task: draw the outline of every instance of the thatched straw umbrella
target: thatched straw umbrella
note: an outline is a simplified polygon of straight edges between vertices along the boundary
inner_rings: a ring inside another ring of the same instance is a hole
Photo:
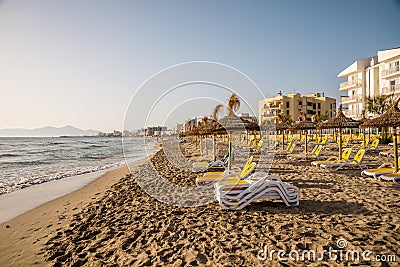
[[[364,124],[367,125],[369,125],[371,120],[365,117],[365,110],[363,110],[362,113],[362,118],[359,120],[357,121],[361,122],[360,127],[364,129],[363,132],[363,142],[365,145],[366,141],[366,128],[368,128],[368,134],[369,138],[367,139],[370,139],[370,126],[364,126]]]
[[[216,134],[226,134],[226,130],[224,130],[222,124],[218,123],[218,119],[217,117],[219,112],[222,107],[222,105],[218,105],[214,108],[213,117],[214,118],[206,120],[208,122],[201,127],[200,126],[199,132],[204,135],[212,135],[213,137],[213,161],[217,160],[216,159]]]
[[[270,132],[276,130],[275,125],[272,121],[264,121],[260,126],[260,131],[262,132],[266,132],[267,136],[267,146],[269,149],[270,141]]]
[[[295,130],[299,130],[301,131],[305,130],[305,153],[307,153],[308,137],[308,130],[316,129],[316,124],[312,122],[303,121],[303,120],[297,123],[293,124],[292,128]]]
[[[397,127],[400,126],[400,110],[398,106],[398,104],[400,100],[400,98],[398,98],[386,112],[382,115],[376,118],[370,120],[366,122],[361,126],[364,127],[391,127],[393,128],[393,132],[394,154],[394,160],[395,172],[398,172],[399,168],[398,163],[398,154],[397,147],[398,149],[397,136]]]
[[[231,169],[232,161],[232,137],[234,132],[242,131],[240,132],[249,131],[257,131],[261,130],[257,123],[250,122],[244,119],[240,118],[233,114],[230,114],[219,120],[219,122],[223,127],[228,134],[229,136],[228,148],[229,154],[228,169],[230,170]],[[220,132],[222,130],[217,128],[216,132]]]
[[[218,121],[224,129],[228,134],[228,151],[229,155],[228,166],[228,170],[231,170],[232,164],[232,140],[233,132],[238,131],[260,131],[260,127],[257,123],[253,123],[238,117],[233,113],[238,110],[240,106],[240,101],[234,92],[230,97],[228,101],[228,112],[225,117]],[[221,127],[220,129],[216,129],[216,132],[222,131]]]
[[[355,120],[351,118],[346,117],[343,113],[342,110],[342,105],[340,105],[338,109],[338,111],[336,117],[328,121],[317,124],[317,128],[322,129],[339,129],[339,158],[341,161],[342,151],[342,129],[347,128],[358,128],[361,123],[361,122]]]
[[[186,135],[191,137],[195,137],[195,146],[197,150],[198,144],[198,137],[200,134],[200,133],[197,127],[193,127],[191,130],[186,133]],[[200,148],[201,150],[201,147]]]
[[[281,131],[282,135],[282,147],[284,150],[285,140],[285,130],[289,129],[291,126],[288,124],[283,122],[281,114],[278,114],[278,117],[280,122],[277,123],[275,127],[277,131]]]

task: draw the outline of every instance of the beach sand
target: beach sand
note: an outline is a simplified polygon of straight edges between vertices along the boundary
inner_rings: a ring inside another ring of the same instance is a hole
[[[67,227],[70,223],[73,214],[79,212],[91,202],[102,197],[110,187],[130,172],[125,165],[124,167],[108,172],[88,185],[76,191],[44,204],[13,219],[0,225],[0,266],[48,266],[44,259],[43,254],[40,252],[50,236]],[[144,161],[138,161],[134,166],[139,164]]]
[[[378,254],[395,255],[397,262],[385,263],[374,261],[355,262],[362,266],[397,266],[400,259],[400,187],[392,183],[361,177],[360,170],[347,170],[333,174],[307,163],[294,163],[284,158],[276,159],[270,171],[300,188],[300,206],[287,207],[280,201],[263,201],[251,204],[241,211],[225,211],[215,202],[202,206],[185,208],[169,205],[156,200],[145,193],[138,184],[141,178],[147,175],[154,165],[167,180],[185,186],[193,186],[196,175],[172,166],[161,150],[152,159],[153,165],[147,159],[134,168],[133,176],[129,176],[126,169],[119,169],[111,172],[84,188],[26,213],[0,226],[0,266],[40,266],[49,264],[53,266],[133,266],[166,265],[180,266],[187,265],[226,266],[349,266],[354,262],[329,261],[325,253],[325,262],[279,261],[275,253],[273,261],[257,259],[257,254],[267,246],[269,250],[301,251],[314,249],[317,253],[330,247],[337,249],[337,241],[344,238],[347,243],[346,249],[372,251],[371,258]],[[366,155],[366,164],[379,164],[375,155]]]

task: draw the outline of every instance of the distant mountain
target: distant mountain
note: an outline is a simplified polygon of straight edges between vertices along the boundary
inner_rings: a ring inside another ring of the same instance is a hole
[[[72,136],[91,136],[96,135],[100,132],[95,130],[90,129],[88,130],[84,130],[68,125],[69,126],[59,127],[60,128],[50,126],[39,128],[32,129],[16,128],[0,129],[0,136],[7,137],[46,137]]]

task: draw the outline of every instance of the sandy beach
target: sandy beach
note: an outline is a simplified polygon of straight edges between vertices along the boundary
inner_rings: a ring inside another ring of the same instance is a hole
[[[294,163],[284,158],[276,159],[270,171],[300,188],[300,206],[287,207],[280,201],[265,201],[254,203],[240,211],[225,211],[215,202],[201,206],[188,208],[173,206],[160,202],[146,194],[136,183],[154,165],[167,180],[187,186],[192,186],[196,175],[171,165],[162,150],[151,158],[152,164],[147,160],[137,163],[131,177],[126,168],[111,171],[84,188],[45,204],[0,226],[0,266],[128,266],[171,265],[178,266],[191,265],[222,266],[300,266],[304,265],[319,266],[349,266],[354,262],[330,261],[325,257],[323,262],[278,261],[276,253],[273,260],[263,260],[257,257],[266,247],[270,250],[310,250],[321,251],[330,247],[337,249],[337,240],[344,239],[347,244],[346,249],[372,252],[371,258],[377,255],[395,255],[397,262],[382,263],[375,260],[355,262],[363,266],[396,266],[400,257],[400,222],[399,185],[362,177],[359,170],[346,170],[333,174],[306,163]],[[378,164],[376,155],[366,155],[366,164]]]
[[[0,239],[0,266],[48,266],[41,251],[49,236],[60,231],[69,225],[72,218],[72,215],[80,211],[95,199],[101,198],[112,185],[117,182],[130,171],[125,167],[110,171],[83,188],[44,204],[13,219],[5,223],[1,224]]]

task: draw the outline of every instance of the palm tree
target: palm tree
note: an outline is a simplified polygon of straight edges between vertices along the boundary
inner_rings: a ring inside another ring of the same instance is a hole
[[[325,111],[324,113],[320,114],[316,114],[311,117],[312,122],[320,122],[324,121],[329,120],[330,116],[329,115],[329,111]]]
[[[228,101],[228,116],[231,115],[235,112],[240,108],[240,101],[236,94],[234,92],[230,97]]]
[[[294,121],[293,120],[289,114],[286,114],[280,113],[278,116],[282,123],[290,124]]]
[[[212,116],[215,121],[218,121],[218,116],[220,112],[223,107],[223,105],[222,104],[218,104],[214,109],[213,114],[213,116]]]
[[[377,115],[381,115],[387,111],[389,109],[393,102],[393,95],[376,95],[378,96],[369,97],[371,96],[366,97],[366,108],[365,106],[366,111]]]
[[[377,115],[381,115],[387,111],[389,109],[393,102],[393,95],[376,95],[378,96],[369,97],[371,96],[366,97],[366,104],[365,109],[366,111]],[[382,143],[386,143],[390,142],[390,138],[389,140],[386,133],[386,127],[382,127]]]

